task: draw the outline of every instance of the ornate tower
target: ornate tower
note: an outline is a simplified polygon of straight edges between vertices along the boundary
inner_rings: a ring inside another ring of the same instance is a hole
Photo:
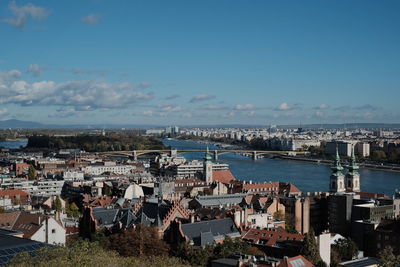
[[[352,154],[351,156],[349,165],[345,167],[348,169],[348,173],[346,175],[346,180],[345,178],[346,185],[346,189],[350,191],[357,192],[361,191],[360,190],[360,175],[358,171],[359,167],[356,162],[356,160],[354,150],[354,144],[352,147]]]
[[[211,182],[212,182],[212,156],[209,152],[208,146],[207,148],[207,152],[205,153],[203,167],[203,172],[204,178],[207,184]]]
[[[332,169],[332,173],[330,177],[330,192],[334,193],[335,192],[344,192],[345,190],[344,179],[345,181],[345,175],[341,172],[343,168],[340,163],[340,159],[338,151],[338,149],[336,146],[336,157],[334,163],[334,165],[330,168]]]

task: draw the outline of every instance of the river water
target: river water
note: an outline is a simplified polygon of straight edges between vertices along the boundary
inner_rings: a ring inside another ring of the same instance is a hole
[[[249,157],[233,153],[223,154],[218,156],[218,162],[229,164],[231,171],[236,178],[242,180],[251,180],[254,182],[276,181],[289,182],[297,186],[301,191],[308,192],[325,192],[329,190],[329,179],[331,172],[330,166],[290,160],[261,158],[255,161]],[[361,186],[361,190],[365,192],[384,193],[392,197],[396,188],[400,189],[400,172],[393,172],[360,168]],[[205,149],[207,144],[190,141],[163,139],[164,145],[177,149]],[[184,153],[181,155],[189,160],[196,159],[203,159],[204,153]],[[210,150],[219,150],[217,146],[210,144],[208,146]]]
[[[15,149],[26,146],[28,141],[27,139],[22,139],[18,140],[2,141],[0,143],[0,148],[2,147],[6,148]]]

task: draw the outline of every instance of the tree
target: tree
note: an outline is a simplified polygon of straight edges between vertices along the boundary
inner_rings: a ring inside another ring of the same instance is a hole
[[[334,251],[337,252],[337,257],[338,255],[339,262],[353,259],[353,257],[357,256],[358,252],[358,248],[354,241],[349,238],[342,238],[338,240],[337,240],[333,246],[332,245],[332,250],[336,250]]]
[[[36,177],[36,172],[33,166],[31,165],[29,165],[28,174],[28,179],[30,180],[34,180]]]
[[[111,235],[108,240],[106,244],[105,244],[107,248],[117,251],[121,256],[146,256],[163,255],[167,255],[169,248],[167,244],[162,240],[158,237],[158,231],[153,227],[149,227],[139,224],[135,228],[131,228],[124,231],[120,233]]]
[[[284,215],[281,210],[277,210],[279,211],[276,211],[273,215],[274,218],[278,220],[284,220]]]
[[[311,228],[309,232],[305,235],[303,247],[301,253],[303,256],[313,263],[316,264],[322,260],[320,256],[318,247],[316,241],[314,230]]]
[[[122,257],[113,251],[108,251],[100,247],[98,243],[90,243],[87,241],[81,241],[81,240],[72,243],[66,247],[56,247],[40,249],[37,253],[31,255],[27,253],[22,253],[18,255],[11,260],[8,266],[13,267],[27,267],[31,266],[42,267],[56,267],[61,266],[65,267],[86,266],[102,266],[106,267],[121,266],[143,267],[148,266],[167,267],[176,266],[181,267],[186,266],[179,259],[165,256],[156,256],[144,258],[142,257]]]
[[[400,255],[395,255],[391,246],[388,246],[384,248],[386,249],[381,250],[378,254],[378,257],[381,263],[378,265],[381,267],[397,267],[400,263]]]
[[[72,217],[74,218],[79,217],[79,209],[75,203],[75,202],[70,203],[72,204],[67,204],[66,202],[65,211],[68,217]]]
[[[56,196],[55,200],[54,201],[54,208],[56,211],[57,212],[61,212],[62,210],[62,204],[60,199],[59,196]]]

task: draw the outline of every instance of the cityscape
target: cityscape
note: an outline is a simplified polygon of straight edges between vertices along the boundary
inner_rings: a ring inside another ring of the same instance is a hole
[[[272,1],[268,0],[236,1],[87,0],[79,1],[6,0],[0,3],[0,99],[0,266],[20,267],[37,266],[111,266],[304,267],[400,267],[400,89],[400,15],[400,2],[394,0],[336,1]]]

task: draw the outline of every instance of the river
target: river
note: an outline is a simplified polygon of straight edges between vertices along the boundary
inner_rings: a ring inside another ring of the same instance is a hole
[[[331,172],[330,166],[313,163],[290,160],[261,158],[255,161],[249,157],[233,153],[223,154],[218,156],[218,162],[229,164],[231,172],[237,179],[244,180],[251,180],[254,182],[278,181],[294,183],[301,191],[308,192],[325,192],[329,190],[329,179]],[[373,170],[364,168],[360,168],[361,190],[365,192],[384,193],[390,196],[394,194],[396,188],[400,189],[400,172],[394,172],[378,170]],[[206,144],[190,141],[163,139],[164,145],[177,149],[206,149]],[[204,153],[185,153],[181,155],[189,160],[196,159],[203,159]],[[217,146],[209,144],[209,150],[219,150]]]
[[[14,140],[0,141],[0,148],[2,147],[6,148],[15,149],[26,146],[28,141],[27,139],[17,139],[19,140]]]

